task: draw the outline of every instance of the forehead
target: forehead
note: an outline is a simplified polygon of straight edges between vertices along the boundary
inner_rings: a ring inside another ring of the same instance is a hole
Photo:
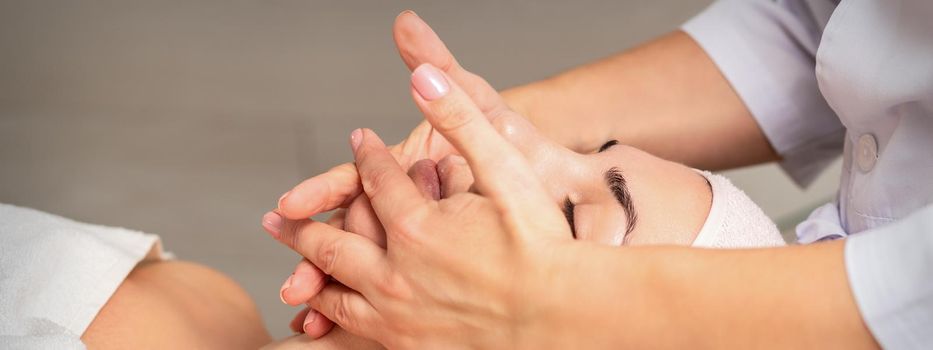
[[[636,244],[659,243],[668,244],[690,244],[693,237],[705,221],[711,200],[711,193],[706,179],[695,171],[681,164],[661,159],[638,149],[622,144],[611,147],[602,152],[586,156],[591,168],[598,177],[599,181],[592,181],[593,186],[586,186],[591,195],[598,195],[605,204],[605,210],[593,211],[593,228],[600,227],[598,234],[601,242],[620,238],[619,229],[623,234],[627,224],[621,206],[610,197],[610,191],[604,180],[605,171],[613,167],[618,168],[625,179],[639,219],[633,230],[624,240],[625,243]],[[618,227],[613,231],[612,226]]]

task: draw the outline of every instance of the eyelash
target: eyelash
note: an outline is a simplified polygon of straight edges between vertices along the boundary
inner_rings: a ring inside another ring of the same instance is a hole
[[[570,226],[572,235],[575,240],[577,238],[576,234],[574,222],[574,211],[575,205],[568,197],[564,199],[563,208],[563,212],[567,221]]]

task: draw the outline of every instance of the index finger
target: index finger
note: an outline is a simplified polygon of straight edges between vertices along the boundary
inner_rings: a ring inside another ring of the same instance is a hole
[[[416,187],[413,181],[389,152],[385,145],[375,133],[368,129],[356,129],[351,135],[351,143],[363,188],[371,203],[373,209],[380,221],[386,229],[387,236],[391,235],[391,228],[397,224],[400,219],[410,217],[426,204],[427,200]]]
[[[502,112],[510,109],[498,92],[483,78],[470,72],[460,65],[454,56],[430,26],[413,11],[407,10],[398,15],[393,26],[393,34],[399,54],[409,70],[413,70],[424,63],[429,63],[443,71],[464,87],[465,91],[487,117],[493,117]]]
[[[423,64],[416,69],[412,76],[413,97],[429,122],[464,156],[474,175],[476,188],[482,193],[491,196],[497,202],[511,209],[519,209],[530,210],[532,215],[543,210],[557,210],[544,204],[552,202],[527,161],[518,150],[503,138],[490,123],[482,112],[459,86],[438,69],[429,64]]]
[[[289,219],[295,220],[306,219],[314,215],[348,205],[362,191],[357,170],[352,163],[345,163],[331,169],[324,173],[303,181],[280,198],[278,205],[278,211]]]

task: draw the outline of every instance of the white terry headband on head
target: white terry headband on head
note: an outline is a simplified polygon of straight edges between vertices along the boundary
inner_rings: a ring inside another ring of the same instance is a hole
[[[733,185],[730,180],[722,176],[705,171],[695,170],[705,177],[710,185],[712,194],[712,201],[709,213],[705,222],[691,246],[697,247],[716,248],[744,248],[782,246],[786,244],[773,221],[741,190]]]

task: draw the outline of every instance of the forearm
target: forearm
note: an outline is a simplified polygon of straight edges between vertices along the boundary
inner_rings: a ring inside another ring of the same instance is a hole
[[[704,51],[687,34],[678,31],[638,47],[596,62],[573,69],[552,78],[507,90],[503,94],[511,106],[523,114],[548,136],[573,149],[582,152],[593,151],[609,139],[616,139],[662,157],[705,169],[722,169],[774,160],[778,158],[744,104]]]
[[[844,265],[842,241],[830,243],[774,249],[744,250],[705,250],[675,247],[645,247],[589,251],[586,260],[574,268],[575,283],[557,293],[563,304],[562,326],[568,328],[562,336],[566,339],[578,339],[615,348],[622,346],[637,348],[878,348],[861,318],[849,287]]]

